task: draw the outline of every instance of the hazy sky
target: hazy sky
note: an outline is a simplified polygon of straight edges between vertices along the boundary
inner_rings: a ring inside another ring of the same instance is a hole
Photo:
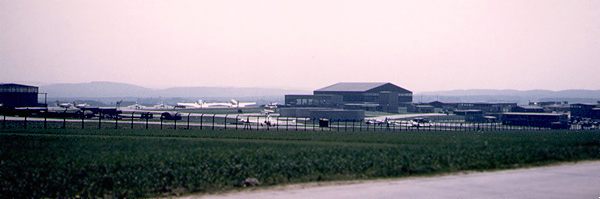
[[[154,0],[0,0],[0,82],[32,82],[42,83],[108,81],[123,82],[158,88],[174,86],[232,86],[298,88],[311,89],[342,81],[363,81],[392,82],[414,91],[481,88],[504,89],[600,89],[600,0],[502,0],[490,1],[414,0],[368,1],[332,0],[251,0],[230,1],[226,0],[200,1]]]

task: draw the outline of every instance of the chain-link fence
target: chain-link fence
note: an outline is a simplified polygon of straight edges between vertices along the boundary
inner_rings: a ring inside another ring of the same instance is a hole
[[[242,114],[211,114],[164,112],[151,112],[136,111],[115,115],[87,115],[82,113],[78,115],[71,114],[53,115],[45,114],[1,115],[3,129],[25,128],[40,129],[156,129],[183,129],[216,130],[227,129],[236,130],[259,131],[339,131],[343,132],[362,131],[387,131],[391,132],[414,131],[488,131],[511,130],[550,130],[549,126],[523,125],[506,125],[496,121],[484,122],[469,122],[462,120],[450,120],[436,119],[424,122],[407,119],[388,119],[384,121],[370,120],[336,120],[273,116]],[[597,125],[588,126],[578,125],[571,125],[566,129],[576,130],[599,129]]]

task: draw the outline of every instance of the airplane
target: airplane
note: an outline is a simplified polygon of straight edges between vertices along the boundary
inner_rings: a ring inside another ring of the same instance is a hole
[[[173,109],[174,107],[169,105],[163,104],[165,103],[161,103],[156,105],[155,105],[151,108],[156,109]]]
[[[413,118],[415,119],[411,120],[411,126],[416,127],[427,127],[431,126],[431,124],[429,120],[422,118]]]
[[[257,124],[257,123],[261,126],[273,126],[289,124],[287,125],[293,125],[297,124],[295,119],[286,121],[282,119],[278,120],[278,119],[269,115],[265,116],[267,117],[261,117],[257,118],[248,116],[249,117],[242,117],[238,119],[238,122],[242,124],[248,124],[246,125]]]
[[[268,115],[276,112],[276,108],[277,110],[278,103],[274,102],[272,103],[271,103],[264,105],[264,109],[263,109],[262,113]]]
[[[229,107],[234,108],[240,108],[249,106],[256,105],[256,102],[240,102],[234,99],[232,99],[230,100],[231,106]]]
[[[74,107],[74,103],[60,103],[57,99],[56,104],[57,106],[63,108],[67,109],[70,108]]]
[[[207,103],[202,100],[198,100],[197,102],[189,103],[177,103],[177,107],[180,108],[192,108],[192,109],[196,108],[200,108],[219,107],[228,107],[232,106],[228,103]]]
[[[271,103],[267,104],[263,107],[266,109],[276,109],[278,107],[278,103],[276,102]]]
[[[86,103],[84,103],[76,104],[74,101],[73,103],[74,107],[82,109],[81,108],[89,107],[90,105]]]
[[[261,112],[266,115],[271,115],[269,114],[275,113],[275,110],[271,109],[265,109]]]
[[[215,108],[219,107],[224,108],[240,108],[249,106],[253,105],[257,105],[256,104],[255,102],[240,102],[234,99],[233,99],[228,102],[222,102],[208,103],[201,100],[196,101],[198,102],[188,103],[177,103],[176,107],[181,108],[193,108],[191,109],[198,108]]]
[[[141,105],[137,103],[129,106],[126,107],[129,109],[139,110],[143,109],[147,109],[148,107]]]
[[[370,119],[366,120],[366,122],[364,123],[368,124],[381,125],[386,123],[387,121],[387,117],[385,120],[375,119]]]

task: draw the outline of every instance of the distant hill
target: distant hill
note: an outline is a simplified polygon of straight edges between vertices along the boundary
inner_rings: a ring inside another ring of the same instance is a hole
[[[188,98],[223,97],[227,98],[244,97],[277,96],[281,96],[292,93],[310,93],[310,91],[292,90],[269,88],[252,88],[230,87],[178,87],[163,89],[153,89],[125,83],[107,82],[97,82],[64,84],[53,84],[40,86],[40,92],[47,92],[49,97],[56,98],[110,98],[119,97],[142,98],[154,98],[161,97],[170,98],[177,97]]]
[[[447,91],[425,92],[415,94],[414,102],[442,101],[447,102],[514,102],[522,104],[526,104],[530,101],[568,101],[572,103],[594,103],[600,100],[600,90],[586,90],[576,89],[556,91],[546,90],[527,90],[523,91],[519,90],[504,90],[482,89],[474,89],[470,90],[453,90]]]
[[[91,82],[87,83],[78,83],[60,84],[56,84],[46,85],[40,86],[40,92],[47,92],[49,97],[87,97],[91,98],[96,97],[151,97],[155,90],[143,87],[130,84],[110,82]]]
[[[260,97],[277,97],[280,101],[285,94],[309,94],[313,92],[302,90],[291,90],[272,88],[253,88],[231,87],[176,87],[164,89],[153,89],[125,83],[107,82],[95,81],[97,82],[66,84],[53,84],[40,86],[40,92],[47,92],[49,98],[88,98],[92,99],[99,98],[110,98],[119,99],[126,98],[130,99],[145,98],[185,98],[190,100],[195,99],[227,99],[231,98],[254,99]],[[575,90],[577,89],[556,91],[546,90],[525,90],[527,91],[516,90],[471,89],[473,90],[458,90],[427,92],[421,92],[414,95],[414,102],[429,102],[433,101],[454,102],[514,102],[522,104],[526,104],[530,101],[568,101],[572,103],[594,103],[600,100],[600,90]]]

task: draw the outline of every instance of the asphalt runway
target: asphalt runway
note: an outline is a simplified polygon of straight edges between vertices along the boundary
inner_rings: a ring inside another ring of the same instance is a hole
[[[550,199],[554,198],[587,199],[600,199],[600,161],[593,162],[567,163],[561,165],[489,172],[477,172],[430,177],[419,177],[391,180],[377,180],[373,181],[329,183],[322,185],[314,183],[276,187],[251,191],[244,191],[213,195],[191,195],[182,198],[223,198],[227,199],[248,198],[289,198],[293,199],[320,198],[408,198],[413,199],[428,198],[521,198]]]

